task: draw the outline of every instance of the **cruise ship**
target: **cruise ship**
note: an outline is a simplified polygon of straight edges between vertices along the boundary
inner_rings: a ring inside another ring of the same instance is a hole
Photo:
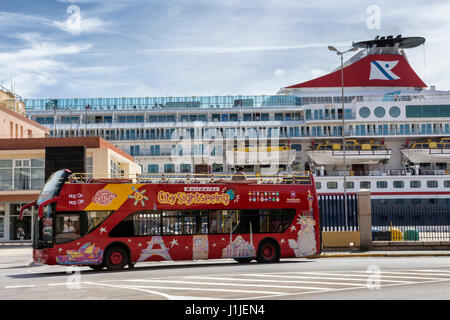
[[[342,194],[346,183],[345,192],[355,192],[361,189],[371,189],[373,199],[378,199],[381,205],[419,205],[429,205],[450,206],[450,92],[437,90],[432,86],[428,87],[410,65],[405,52],[424,45],[425,39],[421,37],[404,37],[400,36],[377,37],[372,40],[353,42],[352,47],[358,49],[348,60],[326,75],[304,82],[287,86],[273,94],[261,95],[162,97],[77,98],[65,99],[26,99],[26,112],[28,117],[48,127],[54,137],[101,136],[132,155],[141,166],[143,173],[197,173],[228,174],[239,165],[246,172],[258,175],[310,170],[314,173],[318,194]]]

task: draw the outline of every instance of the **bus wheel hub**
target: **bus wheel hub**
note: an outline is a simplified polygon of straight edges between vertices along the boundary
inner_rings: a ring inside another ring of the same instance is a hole
[[[123,257],[121,253],[119,252],[113,252],[110,257],[110,259],[111,263],[116,264],[120,264],[122,261]]]

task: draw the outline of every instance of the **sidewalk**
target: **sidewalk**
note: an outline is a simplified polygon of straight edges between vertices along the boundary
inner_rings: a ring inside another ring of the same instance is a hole
[[[385,251],[377,250],[375,251],[351,251],[323,252],[319,255],[315,256],[311,256],[311,258],[331,258],[354,257],[411,257],[418,256],[416,257],[431,256],[450,256],[450,250],[399,250]]]

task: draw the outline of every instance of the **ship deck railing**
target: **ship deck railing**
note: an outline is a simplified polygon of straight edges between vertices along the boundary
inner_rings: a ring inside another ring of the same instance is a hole
[[[220,173],[216,174],[206,173],[155,173],[133,174],[128,175],[120,174],[112,174],[72,173],[69,178],[68,183],[129,183],[162,184],[215,184],[226,183],[249,184],[297,184],[312,185],[312,180],[310,172],[293,172],[295,173],[275,174],[271,175],[267,174],[262,175],[258,174],[235,173],[231,174],[226,174]]]
[[[408,170],[402,169],[373,170],[359,171],[353,170],[349,170],[345,171],[346,176],[359,177],[389,176],[442,176],[449,175],[449,170],[445,169],[419,169],[419,174],[416,174],[414,167]],[[344,176],[344,170],[324,170],[324,174],[320,174],[320,170],[318,168],[315,172],[314,176],[321,177],[340,177]]]

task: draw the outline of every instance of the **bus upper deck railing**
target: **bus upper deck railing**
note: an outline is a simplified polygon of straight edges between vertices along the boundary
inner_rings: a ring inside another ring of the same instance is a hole
[[[295,172],[293,173],[269,175],[246,174],[242,173],[226,174],[172,173],[150,173],[129,175],[117,174],[112,174],[72,173],[69,178],[68,183],[147,183],[145,184],[153,183],[158,184],[162,183],[198,184],[225,183],[281,184],[295,184],[312,185],[312,179],[309,172]]]

